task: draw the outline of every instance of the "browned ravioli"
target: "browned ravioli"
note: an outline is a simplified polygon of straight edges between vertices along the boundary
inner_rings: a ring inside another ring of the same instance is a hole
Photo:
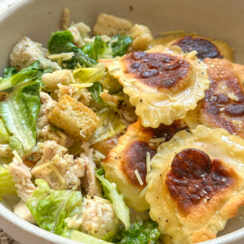
[[[105,171],[105,176],[112,182],[116,183],[118,189],[123,195],[127,204],[131,207],[138,211],[144,211],[149,207],[144,197],[144,190],[146,186],[146,176],[150,168],[150,159],[155,155],[158,145],[163,141],[168,141],[177,132],[185,128],[184,124],[180,121],[175,121],[172,125],[168,126],[162,124],[156,129],[142,127],[140,119],[135,123],[130,125],[124,135],[119,138],[117,146],[112,149],[104,160],[103,164]]]
[[[194,50],[197,51],[197,57],[202,60],[206,58],[217,58],[221,59],[224,58],[232,61],[233,59],[233,54],[232,50],[228,45],[228,44],[222,41],[218,40],[216,40],[195,34],[196,33],[188,34],[183,32],[179,32],[179,33],[172,34],[167,36],[163,38],[157,39],[152,42],[152,45],[159,44],[165,45],[168,46],[179,46],[182,50],[184,53],[190,52]]]
[[[205,59],[204,63],[205,62],[208,66],[208,74],[210,78],[211,82],[209,88],[205,91],[205,95],[204,99],[200,102],[199,107],[199,113],[200,123],[207,125],[214,128],[221,127],[227,130],[229,133],[237,135],[244,138],[244,66],[242,65],[231,63],[230,61],[222,59]]]

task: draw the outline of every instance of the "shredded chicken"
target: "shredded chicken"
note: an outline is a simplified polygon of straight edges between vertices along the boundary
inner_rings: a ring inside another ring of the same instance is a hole
[[[118,220],[114,211],[112,204],[108,200],[100,198],[96,196],[92,199],[88,197],[84,199],[82,207],[81,229],[81,231],[82,231],[91,235],[99,238],[103,238],[109,233],[116,229],[116,227],[118,224]]]
[[[96,164],[95,163],[93,160],[93,150],[95,149],[89,149],[89,154],[87,157],[84,153],[80,156],[84,159],[85,165],[85,177],[82,178],[82,186],[86,191],[87,195],[91,196],[92,198],[94,195],[98,196],[102,196],[101,187],[96,178],[95,173]]]
[[[80,158],[74,159],[73,155],[67,154],[67,149],[58,144],[54,141],[45,141],[43,144],[42,155],[41,159],[37,163],[32,170],[32,174],[35,178],[39,178],[43,179],[47,181],[51,188],[56,189],[75,189],[79,188],[80,184],[80,178],[85,176],[85,164],[84,159]]]
[[[24,201],[26,201],[31,194],[32,194],[35,189],[35,187],[31,180],[32,175],[31,174],[30,168],[25,165],[20,157],[16,151],[13,151],[14,156],[12,161],[9,166],[9,170],[14,182],[17,189],[17,193],[20,198]]]

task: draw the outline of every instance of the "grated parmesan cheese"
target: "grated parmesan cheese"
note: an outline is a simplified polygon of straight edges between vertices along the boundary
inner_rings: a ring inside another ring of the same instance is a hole
[[[151,163],[150,154],[148,151],[146,154],[146,159],[147,173],[149,173],[151,169]]]
[[[136,170],[134,171],[138,181],[140,185],[143,185],[143,182],[139,173],[138,170]]]

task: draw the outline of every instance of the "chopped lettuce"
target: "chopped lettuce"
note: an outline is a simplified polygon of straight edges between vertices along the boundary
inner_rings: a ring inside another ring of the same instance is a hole
[[[119,134],[124,130],[126,126],[123,121],[119,114],[110,109],[106,107],[100,110],[96,113],[99,118],[99,123],[91,139],[91,143],[94,144],[100,141],[102,141],[108,138],[113,137]]]
[[[0,117],[0,144],[4,144],[9,142],[9,135],[2,119]]]
[[[88,88],[90,89],[88,89],[91,94],[92,97],[94,101],[98,103],[102,103],[103,102],[100,96],[101,93],[103,89],[101,84],[99,82],[95,82],[91,87]]]
[[[9,171],[9,169],[7,165],[0,165],[0,201],[2,197],[3,196],[7,194],[9,195],[16,194],[16,190],[15,185],[12,179],[12,177]]]
[[[93,83],[100,80],[104,78],[106,74],[104,65],[100,64],[97,65],[93,67],[86,67],[78,68],[73,71],[74,79],[80,83]]]
[[[32,196],[28,199],[26,204],[33,216],[37,224],[42,228],[53,233],[59,234],[65,236],[69,236],[65,219],[67,218],[71,218],[80,214],[82,209],[82,196],[80,191],[64,190],[52,190],[44,180],[38,179],[35,182],[38,186],[36,190],[33,192]]]
[[[158,240],[160,236],[160,231],[158,230],[158,226],[156,222],[149,220],[149,221],[142,222],[144,221],[138,221],[132,224],[131,226],[127,231],[125,228],[121,229],[117,236],[115,241],[116,243],[131,244],[146,244],[150,243],[151,244],[156,244],[160,242]]]
[[[102,169],[100,169],[96,171],[96,176],[99,180],[101,183],[104,193],[105,196],[112,202],[113,206],[114,209],[117,216],[125,226],[125,227],[127,230],[130,226],[130,214],[129,209],[126,205],[122,196],[117,191],[116,186],[104,178],[104,170]]]
[[[107,43],[103,40],[102,40],[101,36],[97,35],[95,38],[93,43],[89,43],[83,46],[82,49],[89,57],[97,61],[98,59],[103,58],[111,58],[113,57],[113,53],[109,43]]]
[[[3,74],[3,78],[7,78],[10,77],[18,72],[14,67],[6,67],[5,69],[4,67]]]
[[[41,76],[42,74],[42,72],[40,67],[40,63],[41,62],[37,61],[35,62],[29,66],[23,69],[17,73],[11,69],[5,70],[4,73],[3,78],[0,79],[0,91],[6,90],[19,84],[29,82],[35,80]]]
[[[129,47],[132,43],[132,37],[128,36],[123,36],[118,34],[118,35],[113,36],[111,40],[111,45],[114,57],[117,56],[122,56],[127,53],[127,51]]]
[[[103,240],[98,239],[94,237],[83,233],[79,231],[74,230],[73,232],[72,230],[70,237],[72,240],[79,241],[83,243],[90,244],[109,244],[112,242],[107,242]]]
[[[74,69],[77,65],[78,64],[89,66],[95,65],[96,61],[92,59],[79,48],[74,44],[74,39],[71,32],[67,30],[65,31],[58,31],[52,34],[49,40],[48,45],[48,49],[51,54],[56,54],[68,52],[74,52],[74,55],[71,60],[65,61],[64,64],[65,67]]]
[[[17,150],[20,155],[29,152],[36,143],[36,123],[40,108],[40,80],[35,80],[37,81],[27,83],[22,85],[15,88],[14,92],[10,95],[8,99],[0,103],[0,115],[10,135],[10,146],[15,150]]]

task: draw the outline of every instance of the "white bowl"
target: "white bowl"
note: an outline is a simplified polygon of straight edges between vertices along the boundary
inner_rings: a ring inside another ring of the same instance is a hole
[[[50,33],[58,29],[61,14],[63,7],[71,8],[72,18],[73,22],[83,21],[91,26],[94,24],[97,14],[104,12],[129,19],[138,23],[148,25],[155,34],[172,30],[196,31],[197,33],[217,38],[228,42],[236,52],[236,61],[240,63],[244,62],[244,16],[243,12],[244,8],[244,1],[240,0],[197,0],[123,0],[91,0],[87,1],[83,0],[23,0],[13,6],[0,16],[0,71],[6,66],[9,53],[13,45],[25,34],[36,41],[46,44]],[[67,244],[78,243],[55,235],[26,222],[13,214],[11,210],[13,201],[9,200],[0,204],[0,227],[22,244],[44,244],[54,243]],[[204,244],[240,244],[244,243],[244,221],[241,219],[244,214],[240,210],[238,216],[229,221],[225,230],[220,233],[221,236],[211,241],[204,242]]]

